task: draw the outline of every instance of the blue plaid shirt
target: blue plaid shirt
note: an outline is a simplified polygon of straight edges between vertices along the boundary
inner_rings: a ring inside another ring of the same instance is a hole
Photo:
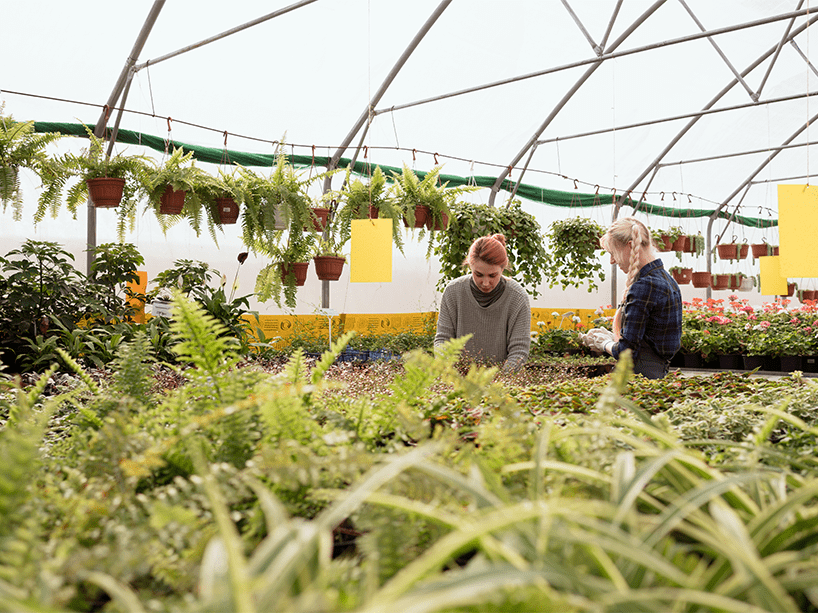
[[[679,286],[666,271],[661,260],[657,259],[641,268],[627,295],[623,310],[621,336],[619,342],[614,344],[612,351],[614,357],[618,358],[621,351],[631,349],[635,361],[642,339],[663,358],[669,361],[681,346],[682,318],[682,302]]]

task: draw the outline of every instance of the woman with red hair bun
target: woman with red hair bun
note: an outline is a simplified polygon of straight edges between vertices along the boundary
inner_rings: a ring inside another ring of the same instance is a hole
[[[502,365],[502,372],[510,372],[519,368],[528,360],[530,345],[531,314],[528,294],[517,281],[503,275],[508,266],[504,234],[479,237],[471,245],[465,263],[471,272],[450,282],[445,289],[442,298],[434,343],[438,346],[451,339],[471,334],[472,338],[466,344],[464,354],[473,359]]]

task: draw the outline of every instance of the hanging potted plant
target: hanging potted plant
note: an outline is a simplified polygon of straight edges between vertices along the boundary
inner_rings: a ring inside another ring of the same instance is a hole
[[[162,163],[147,171],[145,177],[148,206],[153,209],[165,229],[165,221],[161,216],[168,215],[182,215],[185,204],[187,199],[194,199],[198,201],[192,206],[197,209],[200,205],[199,198],[199,188],[206,181],[207,173],[193,164],[193,152],[186,153],[180,148],[174,148],[172,154]]]
[[[212,230],[214,226],[230,225],[237,223],[242,204],[247,200],[247,185],[240,167],[235,167],[229,172],[220,168],[217,176],[206,175],[194,190],[201,200],[209,214],[209,222]]]
[[[673,251],[675,242],[682,236],[684,231],[681,227],[676,226],[666,229],[652,229],[651,233],[653,241],[658,251],[663,252],[668,252]]]
[[[337,201],[341,203],[333,213],[333,224],[336,224],[339,244],[343,245],[350,240],[352,221],[356,219],[376,218],[386,218],[392,221],[392,237],[394,245],[403,253],[403,239],[401,230],[403,217],[403,210],[386,186],[386,178],[380,167],[376,167],[368,183],[364,183],[359,179],[352,179],[349,169],[342,190],[333,194]]]
[[[698,272],[693,272],[691,276],[691,282],[694,287],[699,288],[706,288],[711,286],[712,282],[712,274],[703,270]]]
[[[303,286],[306,280],[309,266],[309,260],[313,250],[317,236],[316,232],[289,231],[283,246],[278,242],[265,244],[261,250],[271,257],[272,261],[260,271],[256,280],[255,291],[258,301],[263,302],[273,298],[278,306],[282,307],[281,298],[283,293],[285,305],[290,308],[295,308],[297,287]],[[284,232],[278,231],[275,236],[279,241],[283,239]],[[257,244],[256,248],[262,247]]]
[[[688,284],[691,282],[693,272],[692,269],[693,268],[676,266],[677,267],[671,267],[669,270],[673,278],[679,285]]]
[[[579,287],[587,283],[589,293],[597,288],[596,279],[604,282],[605,276],[603,266],[596,248],[600,238],[604,234],[604,230],[597,222],[586,218],[576,217],[553,222],[545,234],[549,247],[546,256],[546,274],[551,288],[558,283],[563,289],[569,286]]]
[[[43,191],[39,198],[35,221],[41,221],[49,209],[55,215],[60,205],[62,189],[68,173],[60,158],[48,156],[45,150],[48,145],[63,137],[59,133],[34,133],[34,121],[17,122],[10,116],[6,117],[2,116],[2,105],[0,105],[0,201],[5,212],[7,205],[12,205],[13,217],[17,221],[21,220],[23,204],[19,174],[21,168],[34,172],[42,182]]]
[[[683,253],[691,253],[698,257],[704,253],[706,242],[705,238],[700,232],[695,235],[683,235],[677,238],[673,245],[672,251],[675,251],[677,258],[681,259]]]
[[[763,257],[774,255],[774,247],[766,243],[766,240],[763,240],[763,242],[758,244],[754,244],[750,245],[751,252],[753,260]]]
[[[346,258],[339,247],[330,240],[319,239],[318,244],[313,260],[316,274],[320,280],[337,281],[341,275],[346,262]]]
[[[421,229],[420,236],[421,241],[428,230],[429,234],[426,257],[431,257],[434,247],[433,229],[444,227],[444,216],[447,224],[451,207],[459,196],[475,189],[467,186],[447,188],[447,183],[440,183],[440,167],[438,166],[427,172],[423,178],[419,179],[415,172],[404,165],[402,173],[392,173],[394,181],[393,191],[397,205],[403,212],[405,227]]]
[[[735,242],[736,238],[734,235],[732,243],[716,244],[718,255],[720,259],[735,260],[743,259],[747,257],[749,250],[749,245],[746,243],[739,243]]]
[[[494,207],[487,204],[456,203],[451,206],[448,229],[440,233],[440,237],[434,248],[434,253],[439,260],[441,277],[436,288],[441,292],[450,281],[464,274],[464,260],[473,241],[479,236],[502,234],[506,237],[506,249],[509,260],[509,274],[522,285],[531,296],[536,298],[540,294],[537,288],[542,282],[549,263],[540,226],[532,214],[522,210],[519,200],[514,200],[505,207]]]
[[[119,220],[117,226],[117,233],[120,240],[124,240],[126,226],[134,227],[137,204],[146,192],[146,176],[149,170],[148,158],[141,155],[127,155],[120,153],[109,156],[104,153],[105,143],[86,127],[90,143],[89,148],[81,155],[67,154],[63,159],[66,168],[80,180],[69,188],[66,195],[66,206],[74,215],[82,202],[89,200],[97,208],[118,208],[117,213]]]

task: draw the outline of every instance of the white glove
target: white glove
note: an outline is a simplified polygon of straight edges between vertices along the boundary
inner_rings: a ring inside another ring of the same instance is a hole
[[[600,328],[594,328],[587,333],[584,340],[585,344],[593,350],[602,353],[611,353],[610,347],[615,343],[612,332],[606,329]]]

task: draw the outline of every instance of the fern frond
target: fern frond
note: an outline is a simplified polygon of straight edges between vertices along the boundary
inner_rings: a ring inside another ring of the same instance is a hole
[[[114,377],[113,386],[114,390],[119,392],[145,404],[148,404],[150,391],[152,386],[152,374],[149,364],[153,359],[150,354],[150,343],[145,332],[139,332],[132,341],[124,344],[117,350],[117,357],[114,363]]]
[[[170,325],[171,331],[178,342],[173,348],[174,352],[184,360],[191,363],[203,374],[215,377],[238,361],[232,339],[226,335],[226,328],[196,303],[189,300],[177,292],[173,300],[173,320]]]
[[[55,349],[64,361],[80,378],[94,395],[100,395],[100,390],[96,383],[91,378],[85,370],[63,349],[57,346]]]

